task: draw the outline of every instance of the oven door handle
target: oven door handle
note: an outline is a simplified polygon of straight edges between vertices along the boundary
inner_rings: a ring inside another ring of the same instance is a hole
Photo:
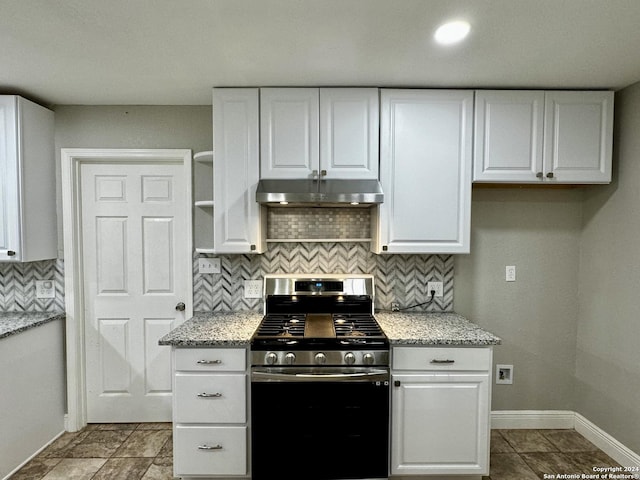
[[[252,375],[252,382],[377,382],[388,382],[389,378],[389,371],[382,369],[374,369],[349,373],[345,372],[312,373],[298,372],[287,373],[282,371],[275,371],[267,369],[263,370],[253,368],[251,373]]]

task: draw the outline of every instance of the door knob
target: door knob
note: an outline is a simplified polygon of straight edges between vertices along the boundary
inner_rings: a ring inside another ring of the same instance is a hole
[[[186,303],[181,302],[177,304],[175,308],[178,311],[184,311],[186,307],[185,304]]]

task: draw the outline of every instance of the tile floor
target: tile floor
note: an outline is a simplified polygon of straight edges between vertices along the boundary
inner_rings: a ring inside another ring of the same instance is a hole
[[[91,424],[81,432],[64,434],[15,474],[10,480],[159,480],[172,479],[172,432],[170,423],[144,423],[140,424]],[[539,480],[544,478],[544,474],[593,474],[594,466],[618,466],[618,464],[579,434],[573,430],[492,430],[491,435],[491,461],[490,476],[485,480]]]

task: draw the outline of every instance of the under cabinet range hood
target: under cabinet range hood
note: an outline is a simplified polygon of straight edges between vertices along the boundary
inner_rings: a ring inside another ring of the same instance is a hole
[[[259,181],[256,193],[256,199],[258,203],[274,206],[283,206],[287,205],[294,206],[370,206],[383,203],[383,192],[379,181],[374,179],[264,179]]]

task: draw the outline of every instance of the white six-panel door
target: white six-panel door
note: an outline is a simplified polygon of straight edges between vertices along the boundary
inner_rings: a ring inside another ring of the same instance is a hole
[[[82,248],[86,367],[87,422],[154,422],[171,420],[171,371],[170,348],[158,346],[158,339],[184,320],[184,312],[176,309],[178,303],[191,301],[187,297],[191,280],[182,265],[191,264],[189,240],[190,220],[185,218],[185,202],[190,203],[182,164],[91,164],[81,166],[81,192]]]

